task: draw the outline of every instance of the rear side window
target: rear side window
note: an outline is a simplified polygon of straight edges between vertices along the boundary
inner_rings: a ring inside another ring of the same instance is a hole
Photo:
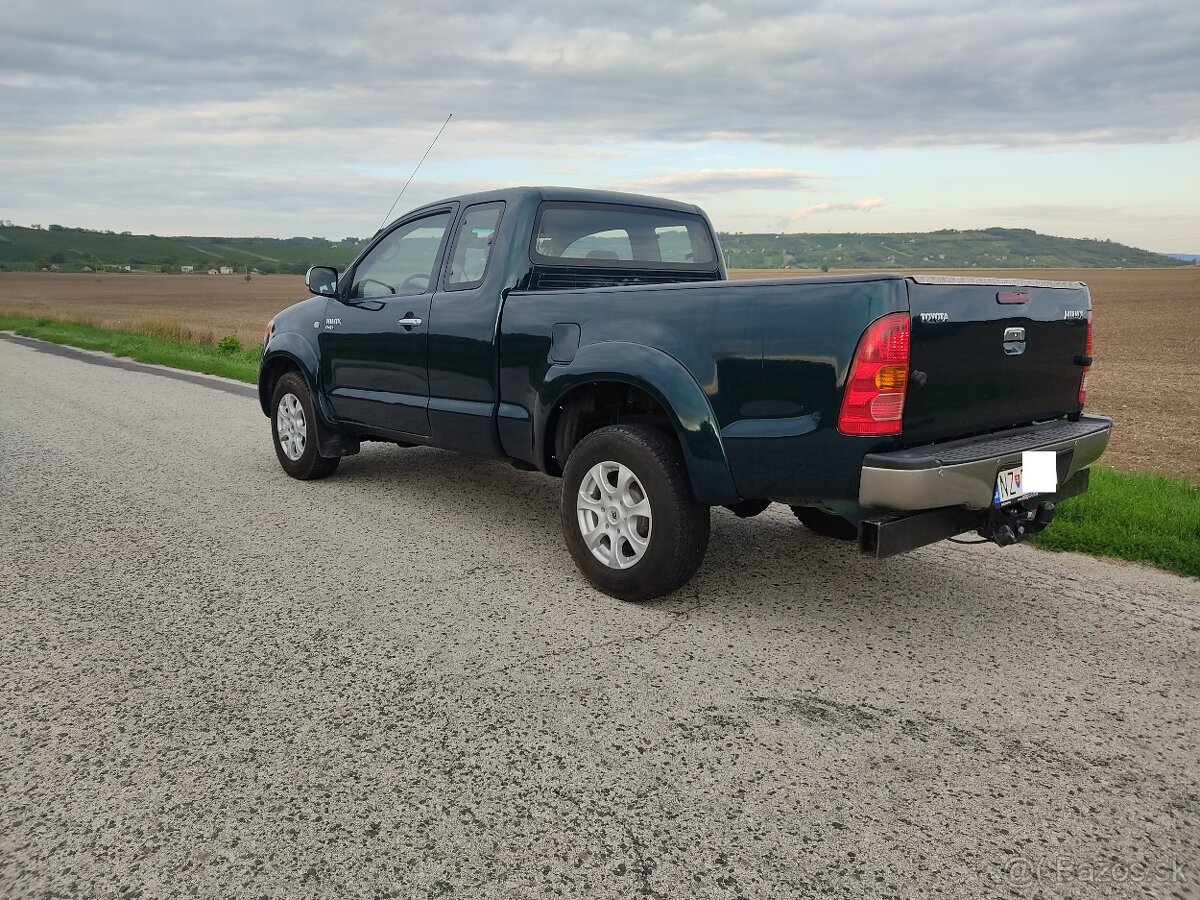
[[[504,205],[498,202],[469,207],[465,212],[455,238],[454,247],[444,285],[449,290],[459,290],[478,287],[484,279]]]
[[[540,208],[531,251],[532,260],[544,265],[617,267],[625,268],[713,269],[717,265],[708,226],[701,217],[688,213],[610,204],[546,202]]]

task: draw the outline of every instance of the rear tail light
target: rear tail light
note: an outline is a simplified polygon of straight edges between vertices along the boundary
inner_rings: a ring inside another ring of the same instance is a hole
[[[1089,309],[1088,315],[1084,358],[1090,360],[1093,354],[1093,331],[1092,314]],[[1078,400],[1081,410],[1086,402],[1088,375],[1091,365],[1084,365],[1079,390]]]
[[[907,313],[893,313],[876,320],[867,328],[858,344],[847,380],[838,421],[838,431],[848,435],[893,435],[901,433],[903,410],[908,379],[910,344],[910,321]]]

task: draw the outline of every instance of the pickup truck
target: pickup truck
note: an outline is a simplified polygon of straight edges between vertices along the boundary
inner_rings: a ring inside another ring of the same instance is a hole
[[[1047,527],[1058,501],[1087,490],[1089,467],[1108,445],[1112,420],[1083,413],[1092,337],[1090,296],[1084,283],[886,274],[842,275],[730,281],[711,222],[697,206],[636,195],[563,188],[521,187],[453,198],[416,209],[381,229],[345,271],[315,265],[304,279],[312,296],[277,314],[267,327],[257,389],[282,469],[297,480],[327,477],[366,440],[438,447],[499,458],[561,478],[561,523],[567,548],[584,577],[613,597],[642,601],[675,591],[692,577],[706,553],[713,505],[750,517],[774,502],[789,505],[803,525],[824,536],[856,540],[862,552],[882,558],[971,531],[1003,547]],[[1021,488],[1024,451],[1053,452],[1055,490],[1032,493]]]

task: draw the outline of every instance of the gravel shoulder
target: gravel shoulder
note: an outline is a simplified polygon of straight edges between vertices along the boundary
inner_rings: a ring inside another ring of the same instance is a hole
[[[0,344],[0,605],[0,896],[21,897],[886,897],[1200,897],[1200,584],[1161,572],[1069,554],[944,544],[880,563],[804,531],[782,507],[746,522],[718,510],[706,564],[681,594],[646,605],[621,604],[590,589],[576,573],[557,529],[557,481],[492,461],[370,444],[328,481],[301,485],[279,471],[257,401],[206,386]]]

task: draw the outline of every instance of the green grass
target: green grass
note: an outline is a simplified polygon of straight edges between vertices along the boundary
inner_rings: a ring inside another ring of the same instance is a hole
[[[1058,506],[1054,521],[1046,530],[1030,539],[1035,545],[1048,550],[1073,551],[1145,563],[1182,575],[1200,578],[1200,487],[1182,480],[1145,472],[1123,472],[1096,466],[1092,470],[1088,494],[1065,501]]]
[[[1033,543],[1046,550],[1073,551],[1145,563],[1182,575],[1200,578],[1200,487],[1182,480],[1151,473],[1129,473],[1095,466],[1092,471],[1089,493],[1060,503],[1054,522],[1046,531],[1032,538]],[[259,348],[234,349],[227,339],[214,343],[199,343],[156,335],[104,329],[88,324],[0,313],[0,329],[61,344],[106,352],[135,360],[226,377],[249,383],[257,382]],[[170,332],[169,323],[145,323],[149,329]]]
[[[0,329],[55,343],[104,352],[146,363],[156,364],[225,377],[249,383],[257,382],[259,347],[236,348],[227,341],[205,344],[134,332],[105,329],[89,324],[0,313]]]

